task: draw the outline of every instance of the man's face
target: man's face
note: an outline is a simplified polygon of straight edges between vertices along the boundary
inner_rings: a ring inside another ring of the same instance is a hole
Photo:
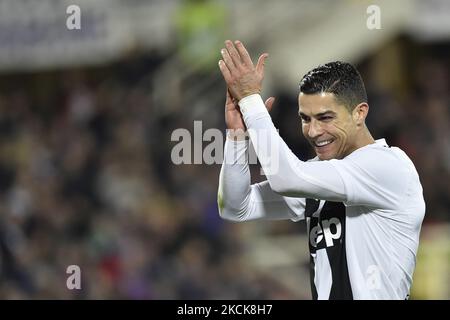
[[[300,93],[299,98],[299,113],[302,123],[302,131],[304,136],[311,144],[320,160],[341,159],[349,154],[356,149],[356,140],[357,126],[351,112],[343,105],[338,104],[333,93],[306,94]]]

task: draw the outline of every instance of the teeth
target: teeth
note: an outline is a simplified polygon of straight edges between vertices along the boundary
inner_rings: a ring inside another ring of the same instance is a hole
[[[316,146],[320,146],[318,147],[324,146],[332,142],[332,140],[324,140],[326,141],[315,142]]]

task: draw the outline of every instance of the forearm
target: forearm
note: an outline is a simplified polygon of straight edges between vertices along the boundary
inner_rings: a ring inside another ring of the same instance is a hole
[[[251,140],[258,158],[271,186],[272,190],[285,196],[306,197],[320,198],[325,200],[342,201],[346,200],[343,182],[339,174],[329,162],[325,161],[303,162],[296,157],[279,135],[259,95],[251,95],[241,100],[239,103]]]
[[[251,177],[247,157],[247,142],[243,141],[232,142],[228,138],[225,144],[224,157],[224,162],[222,166],[219,179],[218,204],[220,216],[225,219],[233,221],[244,221],[260,219],[274,220],[287,219],[298,220],[302,218],[304,203],[303,199],[292,199],[284,197],[272,191],[267,181],[260,183],[251,185]]]
[[[219,178],[218,201],[219,212],[221,217],[228,220],[238,221],[243,220],[248,207],[248,195],[250,191],[250,183],[251,179],[248,162],[247,163],[246,154],[247,150],[246,141],[231,141],[227,136],[224,151],[224,161],[222,165]]]

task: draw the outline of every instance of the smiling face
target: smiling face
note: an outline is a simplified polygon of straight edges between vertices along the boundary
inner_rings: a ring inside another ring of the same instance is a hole
[[[300,93],[299,98],[299,113],[302,123],[302,130],[303,134],[313,147],[320,160],[341,159],[360,147],[364,143],[363,138],[362,131],[365,127],[364,122],[368,107],[366,103],[359,104],[352,112],[343,105],[338,103],[333,93],[306,94]]]

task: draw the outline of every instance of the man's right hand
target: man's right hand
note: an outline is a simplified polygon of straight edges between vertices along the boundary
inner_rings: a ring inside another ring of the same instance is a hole
[[[241,113],[238,105],[238,101],[232,97],[228,89],[227,90],[226,94],[225,111],[225,120],[227,128],[232,131],[229,133],[230,137],[235,138],[240,140],[244,138],[245,136],[246,127]],[[273,106],[275,99],[274,97],[270,97],[265,101],[265,105],[268,111],[270,112]]]

